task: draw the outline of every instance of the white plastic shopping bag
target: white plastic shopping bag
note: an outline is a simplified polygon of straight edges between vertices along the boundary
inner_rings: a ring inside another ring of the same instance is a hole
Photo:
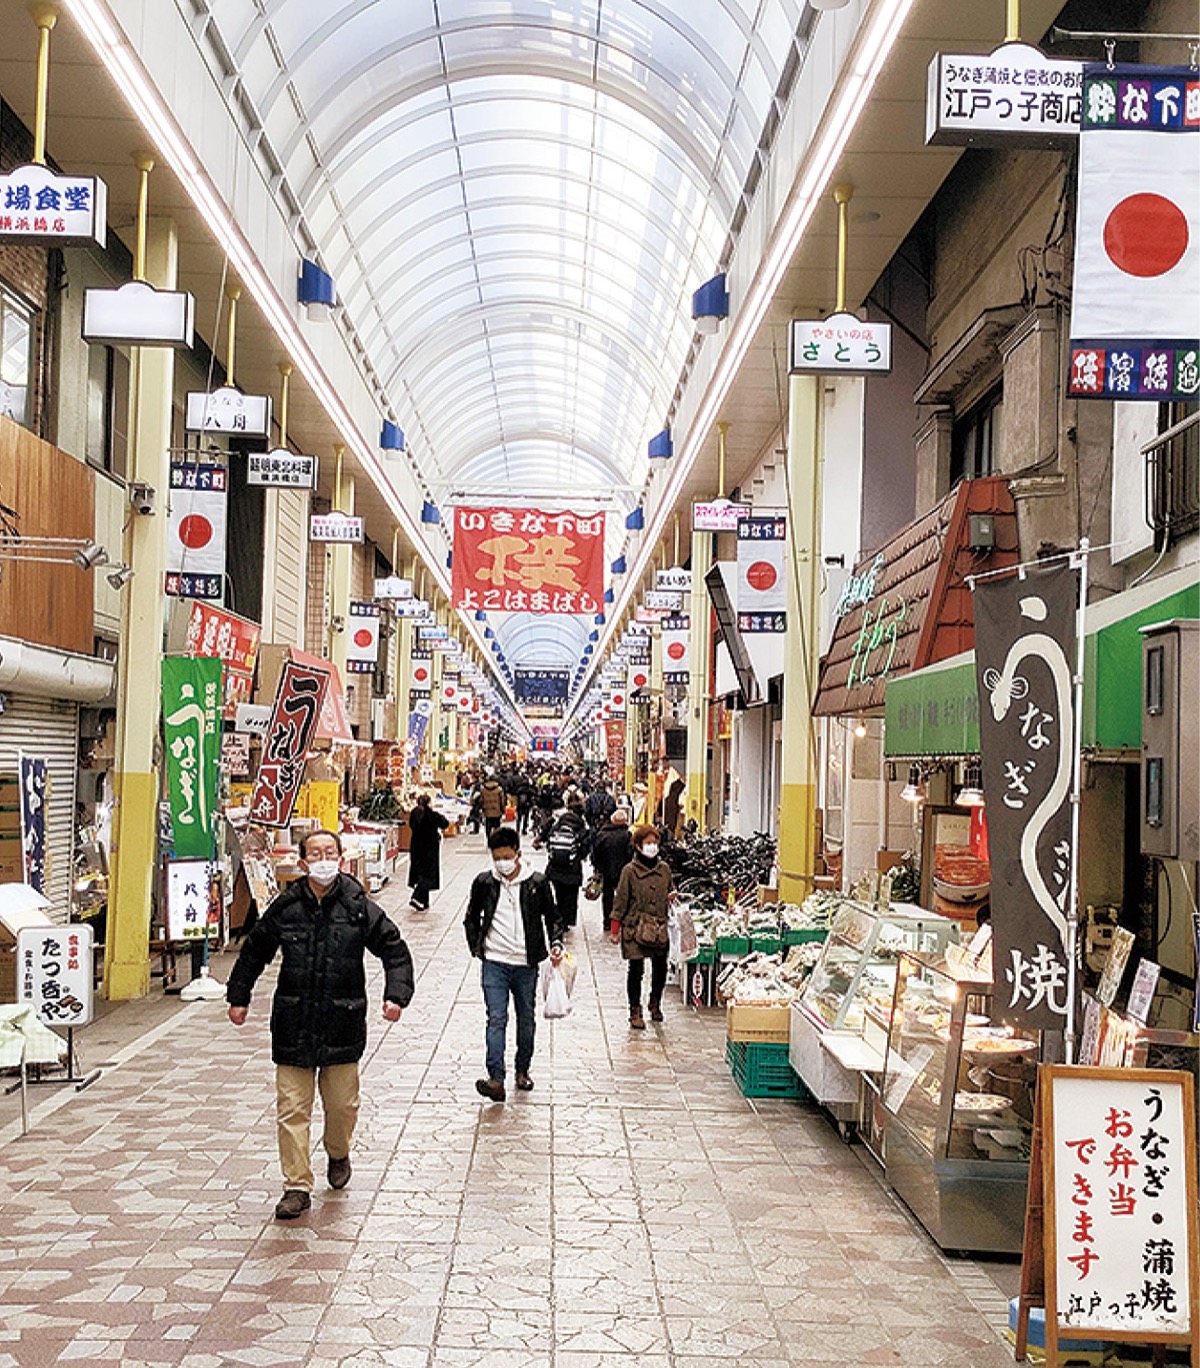
[[[573,959],[569,967],[565,956],[563,962],[557,967],[548,960],[544,962],[541,975],[541,985],[543,1000],[543,1016],[547,1019],[563,1019],[571,1013],[573,1005],[570,996],[570,986],[574,980],[575,967]]]

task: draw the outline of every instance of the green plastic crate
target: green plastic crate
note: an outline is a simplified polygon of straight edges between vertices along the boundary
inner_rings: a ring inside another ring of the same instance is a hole
[[[744,955],[749,953],[751,945],[749,937],[729,936],[718,936],[716,942],[716,951],[722,955]]]
[[[783,943],[778,935],[773,936],[755,936],[751,938],[750,947],[753,951],[768,954],[776,954],[780,952]]]
[[[726,1058],[734,1078],[746,1098],[802,1099],[808,1096],[807,1090],[791,1066],[788,1056],[788,1046],[783,1044],[749,1043],[729,1040],[726,1045]]]
[[[791,946],[815,942],[824,942],[828,936],[828,928],[801,928],[797,929],[785,929],[782,934],[782,941],[784,946]]]
[[[696,953],[688,960],[689,965],[711,965],[715,963],[717,949],[716,945],[703,945],[697,947]]]

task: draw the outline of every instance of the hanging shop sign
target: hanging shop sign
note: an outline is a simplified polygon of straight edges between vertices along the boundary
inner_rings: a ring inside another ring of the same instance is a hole
[[[606,758],[609,775],[614,778],[624,773],[625,751],[625,722],[621,720],[607,720],[603,722]]]
[[[780,633],[786,631],[786,577],[785,572],[786,518],[782,516],[759,517],[750,516],[741,520],[738,526],[737,585],[737,624],[741,634]]]
[[[20,816],[24,877],[24,882],[44,896],[47,892],[46,847],[46,807],[48,796],[48,762],[44,758],[27,755],[24,751],[19,751],[20,797]]]
[[[81,336],[90,345],[167,347],[186,350],[192,348],[194,336],[195,299],[190,293],[157,289],[143,281],[131,281],[115,289],[87,288],[84,292]]]
[[[221,768],[231,778],[249,778],[251,763],[250,739],[247,734],[235,732],[227,732],[222,736],[221,749]]]
[[[249,736],[265,737],[269,729],[272,710],[270,706],[265,704],[239,703],[235,710],[235,732]]]
[[[448,638],[437,639],[430,642],[431,649],[435,652],[453,656],[460,654],[462,649],[461,643],[456,640]]]
[[[676,613],[682,608],[682,594],[677,591],[650,590],[645,593],[643,601],[646,607],[650,609]]]
[[[1065,563],[1040,571],[977,582],[974,595],[976,665],[980,703],[980,742],[989,832],[991,895],[997,1011],[1001,1018],[1029,1029],[1063,1030],[1068,1016],[1067,908],[1071,855],[1071,790],[1073,781],[1075,620],[1078,589],[1078,573]]]
[[[472,690],[465,688],[460,688],[455,704],[459,713],[471,713],[474,707],[475,699]]]
[[[512,611],[552,614],[594,614],[600,610],[604,592],[604,514],[547,513],[533,508],[506,509],[457,507],[454,516],[453,577],[454,607],[467,610]]]
[[[626,637],[629,641],[639,639],[649,642],[653,634],[653,626],[646,623],[635,622],[629,624],[626,630]]]
[[[690,592],[692,585],[691,571],[683,567],[677,566],[655,572],[655,589],[661,591],[672,591],[684,593]]]
[[[83,923],[63,926],[28,927],[17,932],[17,948],[19,1000],[34,1005],[40,1022],[49,1027],[80,1027],[88,1025],[94,1017],[94,981],[93,928]]]
[[[723,498],[707,502],[694,502],[692,508],[692,527],[694,531],[725,532],[736,532],[739,520],[751,512],[750,505],[733,502]]]
[[[637,624],[649,627],[657,623],[661,623],[663,619],[671,616],[674,610],[667,608],[653,608],[644,603],[638,605],[635,610],[635,620]]]
[[[430,607],[427,600],[412,598],[406,599],[402,596],[392,597],[385,595],[381,597],[390,598],[392,613],[398,618],[422,620],[428,618],[430,614]]]
[[[671,686],[688,685],[690,681],[690,617],[686,615],[667,617],[662,624],[663,683]]]
[[[414,689],[428,693],[432,684],[432,653],[413,651],[411,655],[411,678]]]
[[[432,708],[429,699],[418,700],[409,717],[407,736],[405,745],[408,762],[413,765],[421,755],[429,725]]]
[[[346,668],[348,673],[372,673],[377,669],[379,650],[381,609],[379,604],[372,601],[350,601],[348,614],[346,652]]]
[[[626,685],[627,691],[631,697],[639,692],[648,688],[650,683],[650,670],[647,664],[631,664],[627,669]]]
[[[218,657],[224,665],[224,714],[226,718],[236,717],[240,705],[248,703],[252,696],[254,678],[261,639],[261,629],[258,624],[203,602],[195,601],[191,606],[184,646],[184,654],[195,657]]]
[[[245,394],[235,387],[223,386],[211,392],[189,392],[186,396],[185,431],[249,437],[269,438],[272,412],[271,399],[267,396]],[[314,458],[304,457],[309,462]],[[255,484],[263,481],[248,481]]]
[[[1097,64],[1085,65],[1078,179],[1078,204],[1070,334],[1069,394],[1080,397],[1166,402],[1194,399],[1200,391],[1200,341],[1196,301],[1200,296],[1200,84],[1190,69]]]
[[[102,250],[106,244],[107,189],[105,182],[94,177],[56,175],[45,165],[27,164],[0,176],[0,240],[29,246],[58,247],[96,243]]]
[[[223,663],[220,659],[170,656],[162,661],[162,705],[165,754],[174,851],[178,857],[210,858],[212,854],[219,779]]]
[[[449,635],[449,627],[435,625],[433,626],[422,626],[418,628],[418,639],[423,642],[433,642],[447,639]]]
[[[458,685],[456,681],[451,679],[443,679],[440,697],[442,706],[446,708],[452,708],[456,706],[458,694]]]
[[[565,705],[568,696],[571,677],[568,670],[555,670],[515,669],[513,680],[514,693],[518,704],[543,705]]]
[[[276,448],[266,453],[249,453],[247,460],[247,482],[250,486],[315,490],[317,485],[319,463],[317,456],[294,453],[284,448]]]
[[[1056,146],[1079,135],[1084,63],[1047,58],[1040,50],[1026,44],[1008,43],[988,56],[936,54],[928,69],[926,109],[926,144],[1009,147],[1015,145]]]
[[[1200,1262],[1197,1255],[1197,1166],[1194,1080],[1189,1073],[1175,1070],[1048,1065],[1041,1069],[1039,1103],[1044,1158],[1041,1165],[1045,1286],[1046,1348],[1058,1363],[1072,1340],[1095,1339],[1192,1346],[1200,1339]]]
[[[384,578],[376,578],[374,584],[374,598],[382,601],[413,600],[413,584],[411,579],[393,576]]]
[[[208,859],[170,859],[165,862],[167,940],[175,942],[218,938],[220,930],[220,887],[217,866]]]
[[[812,373],[854,375],[888,374],[891,369],[891,324],[861,320],[851,313],[836,313],[823,320],[792,320],[789,331],[789,374]]]
[[[191,462],[172,462],[170,468],[170,500],[165,585],[167,595],[203,599],[220,599],[224,591],[228,470],[222,465]]]
[[[326,543],[362,543],[364,539],[364,526],[362,518],[335,511],[325,514],[314,514],[310,516],[310,541]]]
[[[269,729],[264,744],[257,785],[251,806],[251,819],[265,826],[282,827],[288,825],[304,777],[307,752],[314,736],[331,681],[331,671],[290,658],[284,665],[280,677]]]

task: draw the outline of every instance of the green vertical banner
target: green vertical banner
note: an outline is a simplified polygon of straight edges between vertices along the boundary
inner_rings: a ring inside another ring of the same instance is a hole
[[[222,709],[222,661],[218,658],[164,657],[162,664],[162,682],[164,737],[175,858],[211,858],[213,851],[213,833],[218,791]]]

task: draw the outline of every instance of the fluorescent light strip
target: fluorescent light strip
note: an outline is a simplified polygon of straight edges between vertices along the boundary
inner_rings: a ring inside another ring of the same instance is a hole
[[[169,164],[290,356],[329,416],[354,451],[386,503],[415,546],[425,543],[410,512],[399,503],[378,459],[328,379],[288,310],[206,174],[202,171],[184,135],[147,74],[142,63],[101,0],[66,0],[67,7],[142,125]],[[448,599],[452,596],[445,568],[435,560],[425,565]],[[487,661],[486,643],[472,620],[459,610],[457,615]],[[516,706],[515,696],[502,675],[495,673],[496,682]]]
[[[573,718],[648,564],[667,521],[754,338],[817,207],[829,179],[843,153],[873,87],[915,0],[881,0],[872,18],[856,38],[846,62],[849,72],[832,104],[822,116],[817,137],[802,165],[802,176],[785,209],[773,241],[735,323],[714,374],[642,544],[593,657],[593,663],[564,720]]]

